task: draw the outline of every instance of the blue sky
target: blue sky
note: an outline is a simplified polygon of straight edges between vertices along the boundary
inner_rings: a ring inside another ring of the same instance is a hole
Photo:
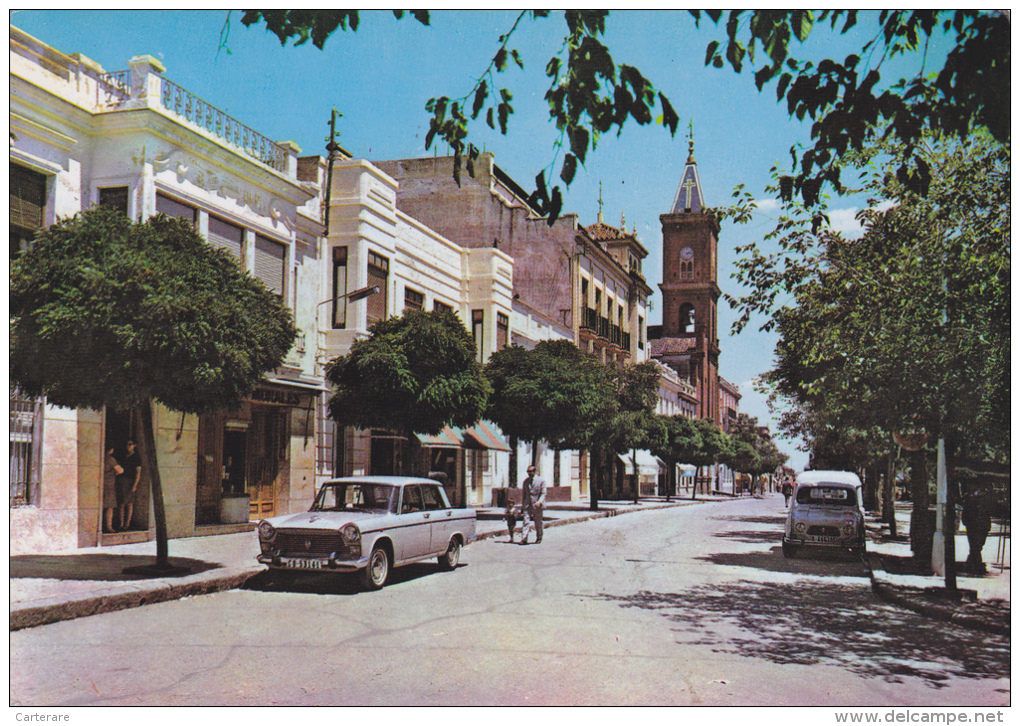
[[[147,53],[162,60],[168,78],[272,139],[296,141],[305,154],[323,153],[331,108],[340,110],[340,143],[354,155],[372,160],[432,155],[424,149],[429,116],[423,108],[430,97],[445,95],[454,98],[467,94],[498,48],[498,37],[513,27],[517,11],[433,11],[429,28],[408,17],[398,21],[388,11],[363,11],[357,33],[336,31],[322,52],[310,44],[284,48],[264,27],[244,28],[239,10],[232,13],[226,52],[219,45],[227,11],[26,11],[11,12],[11,23],[65,53],[87,55],[109,71],[126,69],[129,58]],[[565,195],[564,211],[577,213],[582,225],[596,222],[601,182],[604,221],[618,227],[622,216],[650,252],[643,271],[656,292],[648,322],[660,323],[661,233],[659,215],[670,211],[687,154],[686,128],[692,120],[700,177],[708,206],[725,206],[738,183],[762,198],[774,162],[788,168],[790,145],[809,141],[810,125],[791,120],[770,86],[758,94],[750,74],[704,67],[705,46],[725,33],[704,20],[699,31],[686,11],[615,11],[609,16],[605,41],[616,62],[635,66],[669,97],[682,122],[675,138],[659,126],[628,123],[621,137],[604,135]],[[530,191],[536,173],[546,168],[546,178],[558,176],[557,132],[547,117],[545,63],[560,49],[566,28],[561,12],[547,18],[522,21],[509,46],[519,49],[525,68],[510,67],[499,79],[513,94],[515,112],[506,137],[478,123],[473,143],[495,154],[496,163]],[[721,375],[741,388],[741,409],[767,423],[771,419],[763,397],[752,390],[751,381],[771,367],[775,336],[758,332],[759,319],[737,336],[727,334],[736,314],[720,301]],[[767,205],[757,225],[724,224],[719,237],[719,281],[723,291],[738,292],[732,275],[735,249],[770,230]],[[841,58],[860,49],[866,39],[863,18],[858,29],[844,38],[820,29],[796,52],[798,58]],[[884,80],[894,80],[920,69],[920,56],[881,69]],[[853,227],[854,200],[835,204],[834,223]],[[779,440],[793,467],[804,468],[807,455]]]

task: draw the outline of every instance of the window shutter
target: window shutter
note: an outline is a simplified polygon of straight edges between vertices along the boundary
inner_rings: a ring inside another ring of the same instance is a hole
[[[157,213],[163,213],[169,216],[186,219],[194,224],[196,217],[196,209],[192,207],[157,193],[156,208]]]
[[[10,164],[10,224],[29,230],[36,230],[44,227],[44,214],[46,194],[46,179],[44,175],[14,164]]]
[[[244,229],[210,216],[208,227],[208,243],[214,246],[224,248],[240,260],[242,256],[242,247],[244,236]]]
[[[254,267],[255,276],[263,281],[270,290],[279,295],[284,295],[284,287],[286,263],[286,246],[282,244],[261,236],[256,236]]]

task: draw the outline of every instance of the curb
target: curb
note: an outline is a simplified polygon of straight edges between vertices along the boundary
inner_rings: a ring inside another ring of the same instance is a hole
[[[128,585],[115,587],[98,593],[93,592],[81,597],[58,601],[37,600],[19,604],[19,608],[10,612],[10,631],[28,628],[109,612],[117,611],[237,588],[261,570],[257,569],[235,570],[213,577],[182,583],[164,579],[146,583],[144,587]]]
[[[881,599],[927,617],[944,622],[947,622],[971,629],[1010,637],[1011,629],[1009,625],[1001,625],[948,610],[908,597],[896,592],[888,585],[881,582],[875,574],[876,569],[885,570],[880,567],[876,568],[872,562],[872,557],[880,557],[876,554],[869,553],[866,559],[873,590]]]

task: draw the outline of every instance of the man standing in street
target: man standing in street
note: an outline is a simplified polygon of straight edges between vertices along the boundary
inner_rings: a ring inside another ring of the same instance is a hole
[[[522,482],[522,511],[524,519],[522,527],[522,544],[528,544],[528,536],[533,524],[536,531],[536,544],[542,542],[543,534],[543,512],[546,496],[546,483],[544,479],[536,475],[536,468],[533,464],[527,468],[528,477]]]

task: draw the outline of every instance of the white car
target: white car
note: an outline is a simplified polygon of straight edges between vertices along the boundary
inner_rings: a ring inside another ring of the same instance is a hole
[[[862,485],[857,475],[851,472],[818,470],[802,472],[797,478],[786,523],[782,546],[784,557],[791,558],[802,547],[845,550],[856,556],[864,555],[865,547],[864,513],[862,499]]]
[[[378,589],[384,585],[392,568],[435,557],[445,569],[454,569],[459,561],[462,547],[475,539],[476,517],[474,510],[452,507],[441,484],[435,480],[392,476],[367,476],[338,479],[323,483],[309,512],[279,516],[261,521],[257,529],[262,553],[256,558],[275,572],[287,571],[360,573],[365,588]]]

